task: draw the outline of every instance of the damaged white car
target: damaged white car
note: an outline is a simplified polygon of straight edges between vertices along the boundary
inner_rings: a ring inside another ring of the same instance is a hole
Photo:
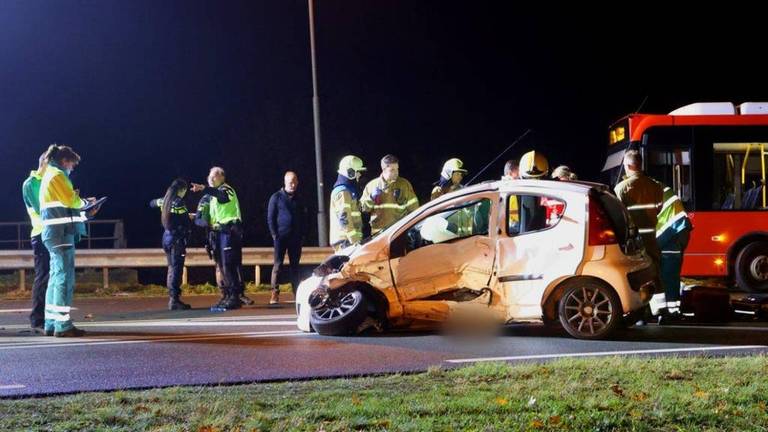
[[[604,338],[628,320],[634,322],[634,313],[644,308],[659,285],[655,268],[645,254],[635,228],[621,203],[602,184],[537,180],[516,180],[483,183],[448,194],[424,205],[365,243],[328,258],[298,289],[296,301],[299,329],[327,335],[351,335],[370,328],[420,328],[449,323],[456,318],[499,323],[538,321],[561,325],[572,337],[588,339]]]

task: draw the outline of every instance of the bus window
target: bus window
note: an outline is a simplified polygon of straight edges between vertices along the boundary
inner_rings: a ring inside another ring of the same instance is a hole
[[[724,210],[747,210],[765,208],[766,204],[764,196],[765,172],[764,152],[768,147],[768,143],[740,143],[714,142],[713,147],[714,152],[713,181],[713,208]]]
[[[697,193],[699,210],[756,210],[766,208],[764,189],[767,167],[763,164],[768,163],[763,156],[763,152],[768,150],[768,126],[695,126],[694,164],[698,181]]]
[[[653,178],[672,188],[680,198],[687,210],[692,210],[694,203],[692,180],[691,146],[692,142],[692,130],[688,127],[655,127],[649,129],[643,136],[643,147],[646,173]]]

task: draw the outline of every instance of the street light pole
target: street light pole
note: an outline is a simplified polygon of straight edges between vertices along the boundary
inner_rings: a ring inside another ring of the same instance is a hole
[[[324,246],[328,245],[327,220],[324,201],[325,197],[323,180],[321,134],[320,125],[319,101],[317,81],[316,51],[315,44],[314,11],[314,0],[308,0],[311,59],[313,92],[313,114],[315,146],[316,177],[317,189],[318,211],[317,217],[318,231],[318,246]]]

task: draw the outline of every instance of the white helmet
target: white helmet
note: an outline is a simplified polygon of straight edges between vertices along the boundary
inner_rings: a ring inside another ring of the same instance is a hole
[[[350,179],[357,179],[360,175],[360,173],[368,170],[363,165],[363,161],[359,158],[353,155],[347,155],[341,159],[337,173]]]

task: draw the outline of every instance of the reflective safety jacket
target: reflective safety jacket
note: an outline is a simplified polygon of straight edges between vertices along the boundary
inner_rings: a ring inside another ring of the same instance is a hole
[[[371,213],[371,233],[374,235],[393,224],[412,211],[418,208],[419,202],[410,182],[402,177],[389,184],[380,177],[369,182],[364,189],[360,203],[362,211]]]
[[[440,185],[436,185],[431,191],[430,200],[433,200],[445,194],[461,189],[463,187],[459,184],[451,184],[448,188],[444,189]]]
[[[616,195],[628,210],[632,219],[637,226],[647,252],[658,265],[660,259],[660,253],[656,240],[657,214],[663,203],[664,189],[662,184],[640,172],[635,172],[614,187]]]
[[[237,196],[233,188],[225,183],[216,188],[205,187],[204,193],[212,195],[209,205],[210,222],[213,228],[217,229],[221,226],[231,223],[236,223],[242,221],[241,213]]]
[[[363,224],[361,211],[356,188],[350,185],[337,183],[331,193],[330,206],[330,244],[334,247],[342,247],[348,245],[360,243],[363,236]]]
[[[34,237],[42,233],[43,227],[40,212],[40,202],[39,195],[42,178],[38,171],[30,171],[30,176],[25,180],[22,186],[23,201],[24,201],[32,226],[30,237]]]
[[[63,245],[63,236],[68,235],[75,235],[75,242],[86,232],[84,223],[88,218],[79,210],[85,205],[85,201],[81,199],[75,190],[67,173],[58,167],[55,163],[51,162],[46,169],[41,182],[40,191],[40,206],[43,229],[42,236],[44,241],[49,240],[54,246]]]
[[[691,223],[685,210],[682,202],[670,187],[664,187],[663,192],[663,203],[657,216],[656,235],[656,240],[661,250],[669,241],[674,239],[679,233],[692,228]]]

